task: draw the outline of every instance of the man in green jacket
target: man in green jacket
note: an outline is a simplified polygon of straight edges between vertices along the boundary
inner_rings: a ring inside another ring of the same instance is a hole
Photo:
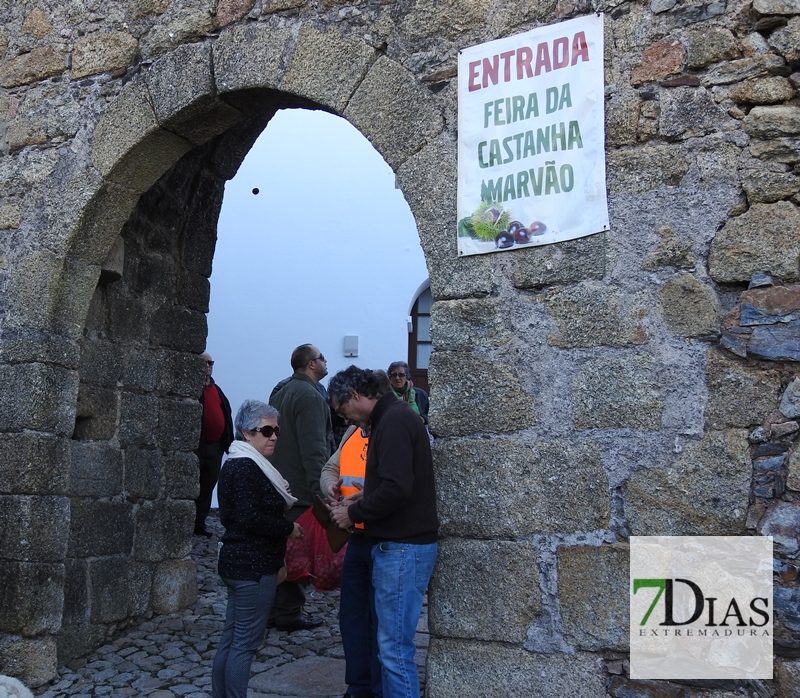
[[[322,468],[330,456],[328,435],[331,430],[331,418],[329,406],[318,390],[317,383],[328,374],[325,358],[316,346],[305,343],[294,350],[291,357],[291,365],[294,372],[291,380],[270,398],[270,402],[280,413],[279,421],[281,433],[270,461],[289,483],[292,495],[299,500],[285,515],[292,523],[312,505],[315,495],[320,494],[319,482]],[[302,586],[293,582],[284,582],[277,586],[276,597],[270,623],[281,630],[289,631],[317,627],[322,622],[301,615],[306,596]]]

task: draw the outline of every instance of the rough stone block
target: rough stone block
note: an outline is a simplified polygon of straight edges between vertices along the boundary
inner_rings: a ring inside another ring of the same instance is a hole
[[[647,334],[640,322],[647,311],[646,305],[642,298],[633,298],[626,304],[626,298],[620,290],[599,282],[590,282],[567,288],[554,290],[547,294],[546,313],[556,321],[558,333],[548,336],[548,345],[566,348],[604,346],[623,346],[647,343]]]
[[[119,395],[113,390],[85,384],[81,384],[76,405],[76,420],[72,438],[83,441],[100,440],[107,440],[112,438],[116,432]]]
[[[600,279],[605,276],[607,263],[607,240],[604,232],[576,239],[528,249],[514,256],[512,274],[512,281],[515,287],[523,289],[536,288],[557,284],[575,283],[589,279]]]
[[[151,293],[156,296],[171,297],[174,286],[176,273],[174,259],[160,254],[148,254],[143,252],[137,255],[130,264],[132,268],[131,279],[131,288],[138,293]]]
[[[90,622],[95,623],[108,623],[121,620],[133,614],[142,612],[147,609],[151,587],[151,577],[149,567],[140,563],[133,562],[127,557],[115,556],[91,560],[88,565]]]
[[[125,450],[124,467],[124,487],[126,495],[129,499],[136,500],[143,498],[148,499],[155,499],[161,491],[162,470],[161,455],[159,451],[130,448]]]
[[[742,171],[742,185],[748,200],[751,204],[758,203],[772,203],[790,197],[800,191],[800,178],[789,172],[775,172],[764,170],[747,169]]]
[[[610,509],[607,479],[602,466],[599,448],[588,440],[574,445],[561,440],[544,441],[533,446],[521,445],[506,439],[438,441],[434,444],[434,459],[437,481],[438,503],[442,535],[479,538],[518,537],[540,533],[568,533],[592,531],[607,528]]]
[[[309,24],[304,24],[300,30],[292,57],[286,73],[281,81],[281,90],[305,97],[341,113],[361,80],[368,71],[376,50],[364,42],[356,42],[346,39],[337,31],[322,32]],[[330,75],[337,75],[335,80],[330,79]]]
[[[435,573],[431,581],[429,624],[432,632],[438,636],[519,643],[525,643],[527,630],[542,607],[536,551],[530,544],[504,541],[481,541],[456,538],[445,538],[440,543]],[[514,584],[498,584],[499,579],[514,580]]]
[[[394,61],[382,56],[373,65],[353,96],[344,112],[344,116],[369,139],[376,149],[393,169],[397,168],[407,159],[439,134],[443,127],[443,119],[429,90],[417,83],[411,73]]]
[[[158,397],[124,392],[121,394],[120,411],[119,436],[120,445],[124,447],[132,445],[145,446],[154,446],[156,442],[156,430],[158,422]]]
[[[115,389],[120,379],[120,348],[114,343],[106,341],[85,339],[81,344],[81,357],[79,367],[79,372],[82,382]]]
[[[397,181],[414,213],[422,245],[428,265],[433,297],[438,300],[476,296],[481,297],[487,296],[494,289],[492,255],[478,255],[459,258],[457,254],[457,238],[452,234],[456,227],[456,211],[455,207],[457,175],[455,143],[440,137],[411,157],[397,171]],[[437,192],[436,197],[429,194],[433,191]]]
[[[495,697],[502,696],[549,698],[608,698],[604,686],[605,674],[601,658],[586,654],[569,655],[558,653],[549,655],[537,654],[505,643],[484,643],[432,638],[428,654],[426,694],[438,698],[461,698],[465,696]]]
[[[0,431],[14,432],[28,429],[53,433],[63,436],[70,435],[74,427],[75,411],[75,398],[78,392],[78,374],[55,365],[33,364],[0,365],[0,385],[4,386],[0,393]]]
[[[199,468],[197,456],[193,453],[173,453],[167,454],[164,458],[165,488],[165,496],[169,498],[195,500],[199,495]]]
[[[162,398],[159,403],[157,438],[161,450],[192,451],[198,447],[202,418],[202,408],[197,398],[179,399]]]
[[[662,137],[670,139],[698,137],[719,131],[730,118],[716,103],[710,90],[700,87],[681,87],[670,90],[665,90],[660,101],[659,132]]]
[[[706,423],[710,429],[720,429],[728,427],[749,427],[761,424],[777,406],[781,387],[780,377],[777,371],[770,371],[749,366],[746,362],[735,359],[729,355],[711,348],[707,353],[706,370],[706,379],[709,395],[706,410]]]
[[[660,429],[663,410],[663,404],[659,398],[658,385],[654,378],[652,357],[644,354],[631,354],[623,356],[612,356],[587,360],[580,368],[572,383],[572,418],[576,429],[617,429],[628,428],[655,431]]]
[[[728,221],[712,242],[708,262],[709,273],[714,280],[720,283],[749,282],[753,274],[769,274],[787,281],[797,281],[800,277],[800,212],[796,206],[787,200],[771,204],[755,204],[745,213]]]
[[[52,46],[40,46],[33,48],[30,52],[22,54],[5,62],[0,68],[0,85],[4,88],[12,88],[33,83],[64,72],[66,68],[66,55],[62,52],[58,51]]]
[[[742,122],[744,130],[752,137],[766,139],[800,135],[800,107],[787,105],[777,105],[775,106],[754,106]]]
[[[701,68],[712,63],[738,58],[741,54],[741,49],[736,38],[729,29],[721,27],[710,27],[704,26],[700,28],[692,28],[683,32],[683,38],[687,48],[686,55],[687,67],[693,70]]]
[[[19,633],[27,636],[57,632],[60,628],[63,604],[64,566],[60,564],[44,564],[4,561],[2,578],[0,578],[0,608],[4,609],[0,617],[0,632]]]
[[[194,353],[162,351],[158,359],[158,390],[165,394],[197,398],[202,392],[205,375],[205,366],[200,355]]]
[[[686,151],[682,145],[647,145],[638,149],[610,151],[607,155],[608,191],[610,196],[622,194],[643,194],[664,185],[673,187],[679,185],[689,168]]]
[[[78,441],[71,441],[72,465],[69,475],[69,491],[72,496],[99,497],[109,497],[121,494],[122,490],[123,474],[122,456],[119,449],[107,443],[82,443]]]
[[[638,136],[637,128],[641,111],[642,102],[637,92],[633,90],[617,91],[607,96],[605,115],[606,145],[612,147],[635,144]]]
[[[201,144],[243,119],[243,115],[237,110],[216,97],[211,63],[212,47],[204,42],[180,46],[154,63],[146,75],[146,82],[157,118],[162,127],[175,132],[196,144]]]
[[[155,571],[152,588],[152,608],[157,613],[174,613],[194,603],[197,597],[197,576],[195,563],[191,560],[179,560],[158,565]]]
[[[794,698],[798,686],[800,686],[800,661],[778,658],[776,657],[774,668],[775,670],[774,678],[778,693],[777,694],[778,698]]]
[[[142,35],[140,42],[142,55],[152,57],[160,56],[182,45],[201,41],[214,31],[213,15],[215,4],[206,0],[178,5],[168,2],[165,13],[152,27],[149,31]]]
[[[498,347],[510,342],[511,336],[503,322],[500,305],[496,299],[469,299],[437,302],[432,306],[430,332],[436,350],[462,350],[477,347]]]
[[[241,19],[250,12],[254,4],[254,0],[218,0],[215,20],[217,28],[222,28]]]
[[[123,372],[123,384],[130,389],[151,392],[155,390],[159,380],[161,351],[142,351],[140,347],[132,347],[124,361]]]
[[[77,258],[93,264],[101,264],[119,237],[119,233],[139,198],[141,192],[107,181],[101,181],[89,202],[82,206],[80,216],[71,232],[71,254]]]
[[[149,310],[142,298],[135,295],[127,288],[118,284],[112,284],[107,291],[107,297],[109,324],[109,338],[122,343],[130,342],[146,338],[150,328],[149,323],[150,319]]]
[[[41,635],[33,637],[22,637],[15,635],[0,635],[0,655],[3,659],[3,672],[7,675],[20,678],[27,687],[36,688],[55,678],[57,669],[57,658],[55,637],[48,635]]]
[[[668,466],[645,467],[634,472],[627,483],[625,509],[631,535],[746,535],[745,523],[752,472],[746,431],[742,430],[708,431],[701,441],[688,444],[678,458]]]
[[[135,551],[135,559],[144,562],[159,562],[180,559],[188,556],[191,549],[191,534],[194,525],[195,511],[194,501],[157,501],[155,502],[146,502],[138,508],[136,514]]]
[[[719,301],[713,289],[699,281],[692,274],[682,273],[667,281],[659,290],[659,297],[662,316],[670,333],[680,336],[693,337],[719,333],[721,312]]]
[[[661,80],[678,72],[682,69],[686,54],[686,50],[679,40],[673,37],[668,37],[646,48],[642,56],[642,64],[631,71],[631,85],[638,85],[650,81]]]
[[[779,407],[782,414],[786,417],[791,418],[800,417],[800,378],[794,378],[787,386],[781,396]]]
[[[87,622],[89,610],[88,561],[84,559],[68,558],[65,561],[64,598],[62,622],[64,626],[72,624]]]
[[[137,39],[125,32],[115,31],[106,33],[93,33],[79,38],[73,46],[70,76],[74,79],[127,67],[133,64],[138,45]]]
[[[759,105],[780,103],[789,100],[794,96],[795,90],[787,78],[779,76],[774,76],[748,81],[735,86],[730,92],[730,96],[736,103],[754,104]]]
[[[706,69],[701,81],[704,86],[725,85],[736,83],[749,79],[765,77],[772,71],[780,70],[785,64],[784,59],[771,52],[764,54],[723,62]]]
[[[52,496],[0,496],[0,541],[2,541],[2,556],[7,560],[46,562],[59,562],[63,560],[67,551],[68,524],[70,517],[69,501],[66,497]]]
[[[191,309],[206,313],[209,311],[210,287],[209,279],[204,275],[183,270],[178,277],[178,289],[176,297],[176,301],[180,304]]]
[[[204,351],[208,331],[206,318],[204,314],[184,308],[165,304],[158,309],[154,315],[150,339],[152,344],[163,346],[176,350],[199,354]]]
[[[57,648],[58,666],[63,666],[75,659],[84,657],[103,643],[106,637],[107,631],[107,626],[92,624],[85,620],[74,623],[65,623],[57,637]]]
[[[773,542],[776,552],[786,556],[794,557],[800,550],[800,505],[794,502],[785,502],[781,501],[770,507],[758,524],[758,531],[760,535],[773,537]]]
[[[293,37],[292,28],[277,26],[269,22],[259,22],[233,26],[221,33],[213,48],[214,77],[217,89],[221,96],[234,91],[256,88],[278,89],[278,73],[284,52]]]
[[[766,15],[775,14],[793,15],[800,14],[800,5],[798,5],[797,0],[754,0],[753,4],[753,8],[760,14]]]
[[[429,370],[429,382],[436,394],[430,410],[431,429],[439,436],[458,436],[476,433],[501,433],[522,430],[535,424],[534,400],[522,390],[518,378],[502,364],[490,362],[471,354],[452,352],[435,352],[431,358]],[[462,368],[467,362],[471,370],[466,374]],[[484,408],[487,404],[494,406],[490,412]],[[457,382],[450,379],[455,375],[461,375]],[[481,396],[481,400],[475,400],[477,395]]]
[[[67,489],[70,469],[69,440],[41,433],[23,432],[0,435],[0,494],[37,494],[41,495],[64,494]]]
[[[134,528],[131,504],[126,503],[75,497],[71,501],[71,515],[69,523],[69,556],[78,558],[122,554],[130,554],[133,546],[133,538]]]
[[[411,5],[411,10],[403,19],[402,28],[405,34],[415,40],[437,37],[457,38],[467,32],[478,30],[487,23],[491,3],[487,0],[450,0],[446,2],[416,2]],[[528,10],[527,6],[518,8],[518,12],[522,13]]]
[[[615,544],[596,547],[583,546],[575,547],[558,547],[558,582],[562,624],[567,643],[579,650],[596,651],[612,650],[622,652],[629,651],[629,574],[630,552],[628,545]]]
[[[796,16],[789,19],[787,25],[772,32],[769,36],[769,45],[785,58],[790,64],[795,65],[800,61],[800,17]],[[795,14],[800,10],[800,3],[793,2]],[[784,3],[788,5],[791,3]]]
[[[800,361],[800,320],[794,320],[785,324],[768,325],[755,327],[747,347],[748,355],[774,361]]]
[[[146,88],[140,81],[129,82],[121,93],[109,106],[97,124],[92,141],[92,161],[106,178],[135,191],[144,192],[183,155],[193,147],[190,142],[176,135],[160,129]]]
[[[750,147],[750,154],[755,157],[765,161],[792,164],[800,161],[800,138],[780,138],[768,141],[752,141]]]

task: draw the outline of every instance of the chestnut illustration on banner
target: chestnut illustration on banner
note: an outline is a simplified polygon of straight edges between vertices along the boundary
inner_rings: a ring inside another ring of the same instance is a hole
[[[539,221],[535,221],[529,225],[529,233],[534,236],[542,235],[546,232],[547,226],[543,222]]]
[[[515,241],[514,239],[514,235],[508,231],[502,230],[495,238],[495,243],[496,247],[500,249],[504,249],[513,246]]]

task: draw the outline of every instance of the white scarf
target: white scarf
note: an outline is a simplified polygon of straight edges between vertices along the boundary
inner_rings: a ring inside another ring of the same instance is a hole
[[[289,483],[284,479],[280,473],[269,461],[250,444],[244,441],[235,440],[228,449],[228,458],[248,458],[254,461],[286,502],[286,510],[299,501],[289,493]]]

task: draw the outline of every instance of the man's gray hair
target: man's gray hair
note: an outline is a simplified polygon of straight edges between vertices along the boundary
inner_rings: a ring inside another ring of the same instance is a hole
[[[258,423],[261,419],[279,418],[279,412],[273,406],[255,399],[249,399],[244,401],[237,412],[234,422],[235,432],[235,439],[244,441],[243,430],[251,431],[257,427]]]

